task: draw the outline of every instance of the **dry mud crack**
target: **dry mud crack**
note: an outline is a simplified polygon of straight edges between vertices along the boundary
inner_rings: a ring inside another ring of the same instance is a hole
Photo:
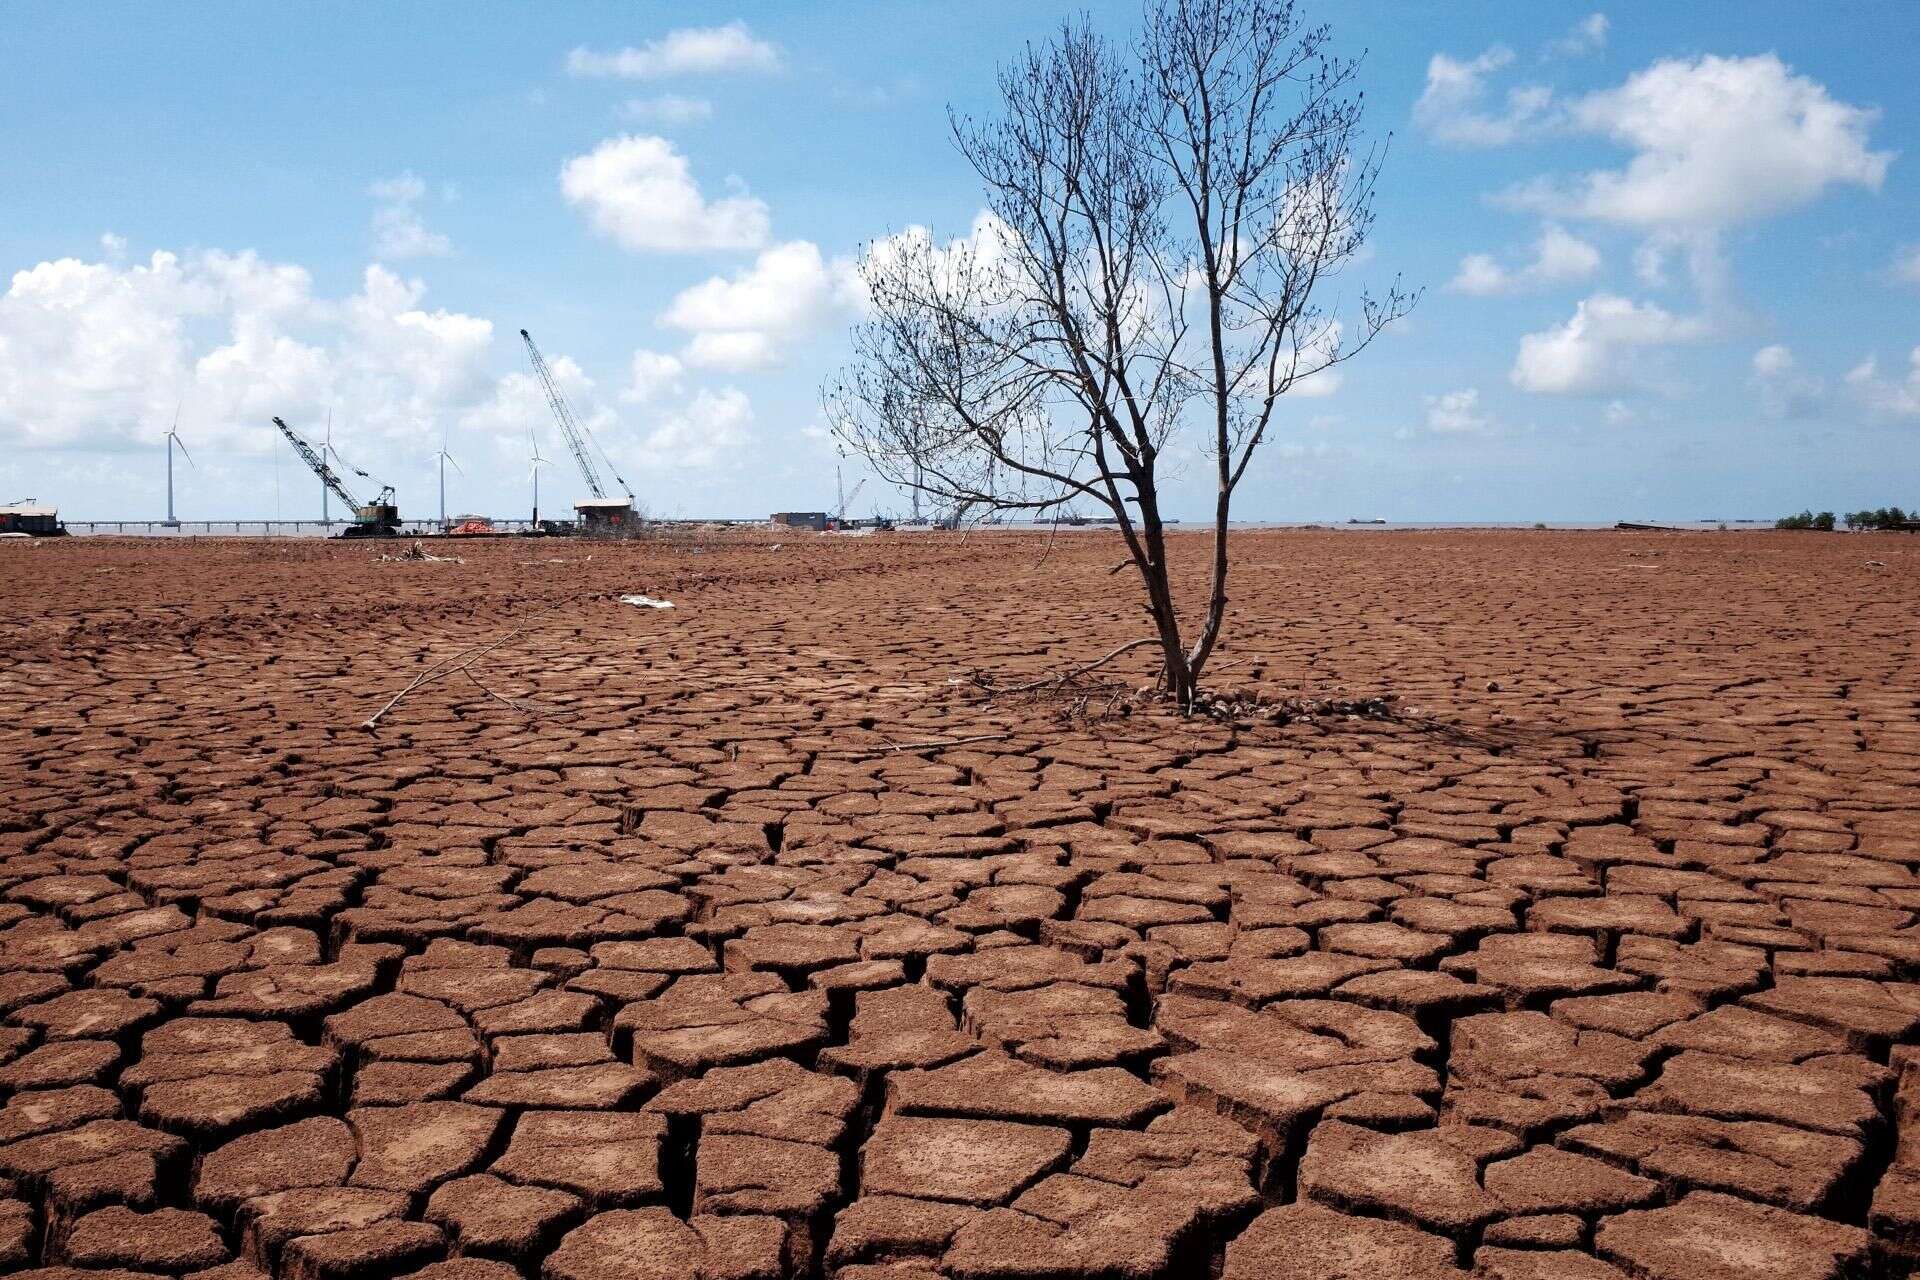
[[[1107,537],[929,536],[618,545],[475,543],[457,563],[380,563],[364,547],[209,540],[0,547],[0,1270],[64,1277],[843,1280],[1454,1277],[1691,1280],[1908,1276],[1920,1253],[1920,681],[1914,643],[1920,546],[1897,537],[1293,533],[1240,534],[1227,681],[1277,697],[1392,696],[1419,715],[1234,728],[1161,715],[1065,724],[1046,700],[980,697],[970,673],[1031,682],[1110,650],[1139,630]],[[419,674],[518,627],[465,677],[423,682],[367,732],[357,726]],[[671,613],[621,607],[631,590],[675,600]],[[1145,649],[1112,663],[1115,678],[1147,679]]]

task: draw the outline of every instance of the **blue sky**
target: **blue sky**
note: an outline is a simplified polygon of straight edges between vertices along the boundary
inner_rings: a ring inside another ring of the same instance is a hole
[[[527,507],[527,426],[539,430],[549,510],[582,495],[531,381],[516,331],[529,327],[647,508],[659,514],[741,516],[831,504],[836,453],[821,431],[818,385],[843,360],[861,246],[916,224],[963,235],[982,204],[977,183],[946,139],[946,110],[990,111],[995,65],[1081,7],[1025,3],[907,4],[194,5],[11,3],[0,51],[7,120],[0,151],[0,501],[34,495],[75,518],[156,515],[164,508],[162,439],[176,409],[198,467],[179,478],[184,517],[312,515],[318,491],[268,423],[275,412],[317,435],[330,408],[341,454],[399,489],[403,513],[432,515],[441,439],[466,471],[449,477],[450,508],[519,515]],[[1371,130],[1392,136],[1366,278],[1425,286],[1419,308],[1319,395],[1293,397],[1238,499],[1242,517],[1551,520],[1771,516],[1790,509],[1920,503],[1920,88],[1911,73],[1920,5],[1849,4],[1844,21],[1806,5],[1319,3],[1343,52],[1364,53]],[[1202,514],[1206,476],[1173,478],[1173,513]],[[1093,4],[1094,21],[1120,35],[1137,23],[1135,4]]]

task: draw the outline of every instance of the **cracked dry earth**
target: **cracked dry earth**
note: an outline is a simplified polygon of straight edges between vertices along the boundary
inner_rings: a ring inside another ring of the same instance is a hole
[[[1237,598],[1219,681],[1279,694],[1393,693],[1419,716],[1240,728],[1157,714],[1063,725],[1057,700],[978,700],[969,671],[1027,680],[1100,654],[1142,630],[1111,536],[725,539],[695,545],[467,544],[464,563],[379,563],[366,545],[80,540],[0,551],[0,1268],[84,1280],[146,1276],[600,1280],[1065,1277],[1784,1280],[1907,1274],[1920,1249],[1920,682],[1913,628],[1920,541],[1862,535],[1238,534]],[[430,665],[519,628],[471,670],[415,689],[369,734],[357,725]],[[616,604],[629,590],[674,599],[671,613]],[[1136,685],[1150,668],[1139,650],[1112,667]],[[1190,579],[1202,547],[1174,540]]]

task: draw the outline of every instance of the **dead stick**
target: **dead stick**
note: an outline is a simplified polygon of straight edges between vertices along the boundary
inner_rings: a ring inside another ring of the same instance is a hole
[[[482,655],[520,633],[521,628],[515,628],[495,639],[480,646],[474,646],[438,663],[416,678],[362,724],[362,728],[371,731],[376,727],[378,721],[407,695],[439,675],[448,673],[444,669],[466,657],[469,661]]]
[[[992,692],[998,694],[1028,691],[1050,684],[1060,684],[1092,671],[1119,656],[1141,646],[1159,643],[1159,637],[1148,637],[1129,641],[1096,660],[1085,665],[1066,672],[1017,685],[993,688]]]
[[[1059,527],[1059,521],[1056,517],[1041,557],[1034,567],[1036,573],[1047,561],[1052,551]]]
[[[894,752],[962,745],[971,743],[1006,739],[1014,736],[1010,731],[1001,733],[983,734],[945,740],[933,740],[915,743],[897,744],[888,744],[887,750]],[[877,749],[866,753],[871,754],[877,753]]]
[[[471,663],[455,669],[457,673],[465,675],[475,686],[487,695],[523,715],[538,718],[549,714],[529,704],[514,701],[496,692],[479,680],[470,669]]]

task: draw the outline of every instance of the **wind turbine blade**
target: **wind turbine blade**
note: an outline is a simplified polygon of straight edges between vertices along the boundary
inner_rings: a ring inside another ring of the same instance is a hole
[[[446,456],[447,462],[453,466],[457,473],[464,476],[464,471],[450,454]]]
[[[197,469],[183,441],[175,433],[173,437],[174,443],[179,447],[182,454],[186,459],[190,465]]]

